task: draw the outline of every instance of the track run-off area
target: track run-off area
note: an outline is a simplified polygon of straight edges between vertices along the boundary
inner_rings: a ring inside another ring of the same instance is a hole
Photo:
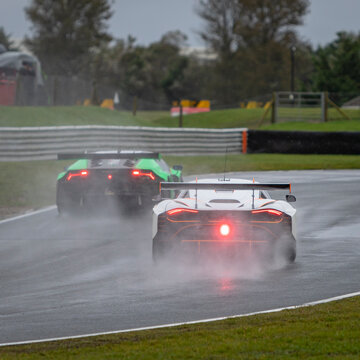
[[[184,266],[170,262],[155,267],[152,261],[151,248],[152,244],[151,211],[130,215],[107,212],[81,217],[60,217],[54,207],[35,213],[0,222],[0,344],[6,343],[74,336],[218,318],[299,305],[359,291],[360,277],[360,225],[359,218],[360,170],[292,171],[233,173],[226,176],[266,182],[292,182],[292,192],[297,198],[297,259],[293,265],[277,264],[269,268],[255,263],[208,262],[197,266]],[[276,198],[284,198],[286,192],[271,193]],[[212,175],[215,179],[221,175]]]

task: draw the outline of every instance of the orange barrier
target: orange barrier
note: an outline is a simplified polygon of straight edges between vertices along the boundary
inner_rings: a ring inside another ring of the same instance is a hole
[[[245,154],[247,153],[247,130],[244,130],[242,133],[242,153]]]

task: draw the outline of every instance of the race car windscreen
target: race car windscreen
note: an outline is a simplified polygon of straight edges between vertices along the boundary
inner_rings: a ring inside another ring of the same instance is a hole
[[[235,199],[242,203],[247,201],[252,198],[253,194],[253,190],[198,190],[196,195],[196,190],[191,189],[191,190],[182,191],[179,195],[179,198],[193,198],[197,197],[197,199],[201,201],[218,200],[228,200]],[[254,194],[255,198],[260,198],[260,191],[255,189]]]
[[[137,162],[137,160],[125,159],[92,159],[90,163],[90,167],[93,168],[130,168],[134,166]]]

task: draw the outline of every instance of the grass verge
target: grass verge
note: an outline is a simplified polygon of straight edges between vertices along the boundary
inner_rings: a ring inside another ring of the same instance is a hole
[[[72,161],[26,161],[28,162],[0,162],[0,217],[7,217],[31,209],[35,209],[55,203],[56,175]],[[296,155],[274,154],[254,154],[240,155],[227,155],[226,172],[245,171],[288,170],[331,169],[360,169],[360,156],[326,155]],[[180,164],[184,165],[184,175],[211,173],[222,173],[224,169],[224,155],[216,155],[212,156],[163,156],[169,165]]]
[[[25,162],[0,162],[0,218],[8,217],[16,214],[20,214],[32,209],[37,209],[46,206],[51,205],[55,203],[56,185],[56,180],[57,174],[63,170],[64,166],[69,164],[69,162],[59,161],[27,161]]]
[[[123,111],[113,111],[96,107],[69,106],[67,107],[10,107],[2,106],[0,114],[0,127],[9,126],[52,126],[75,125],[109,125],[165,127],[178,127],[178,118],[174,118],[170,116],[168,111],[138,111],[135,117],[131,112]],[[345,110],[352,120],[341,120],[337,119],[324,123],[319,122],[301,121],[284,122],[277,124],[270,124],[268,119],[259,127],[264,110],[262,109],[228,109],[226,110],[216,110],[208,113],[204,113],[189,115],[183,117],[183,126],[193,128],[224,128],[245,127],[255,129],[283,130],[326,131],[360,131],[360,110]],[[329,111],[330,115],[334,110]]]
[[[178,127],[178,118],[171,117],[169,111],[138,111],[135,117],[128,111],[113,111],[94,106],[86,107],[79,106],[37,107],[12,107],[2,106],[0,114],[0,127],[9,126],[52,126],[75,125],[135,125],[157,127],[161,126],[166,127]],[[184,116],[183,121],[183,127],[219,128],[230,127],[255,127],[261,117],[263,110],[259,109],[248,110],[242,109],[232,109],[226,110],[214,111],[207,113]]]
[[[360,315],[358,310],[360,306],[360,297],[354,297],[345,300],[309,307],[241,318],[237,318],[208,323],[167,328],[97,337],[1,348],[0,353],[1,359],[90,359],[242,359],[358,359],[360,352],[360,325]]]
[[[138,125],[138,123],[129,112],[119,112],[92,106],[87,107],[77,106],[38,107],[12,107],[2,106],[0,114],[0,127],[11,126],[19,127],[26,126],[50,126],[83,125],[122,125],[126,126],[131,125]]]
[[[360,120],[335,120],[328,122],[324,123],[306,122],[291,122],[281,123],[269,125],[265,125],[260,128],[262,130],[273,130],[296,131],[320,131],[331,132],[335,131],[339,132],[344,131],[355,131],[360,132]]]
[[[226,110],[217,110],[206,113],[187,115],[183,117],[183,127],[194,128],[227,128],[244,127],[257,128],[263,113],[263,109],[228,109]],[[179,123],[178,118],[171,117],[169,115],[156,118],[149,120],[141,120],[141,123],[145,126],[178,127]]]
[[[240,155],[228,155],[226,162],[226,172],[247,171],[293,170],[340,169],[360,169],[360,157],[356,155],[309,155],[287,154],[252,154]],[[211,173],[222,173],[224,170],[225,155],[214,155],[210,156],[163,156],[169,165],[182,164],[184,168],[184,175]]]

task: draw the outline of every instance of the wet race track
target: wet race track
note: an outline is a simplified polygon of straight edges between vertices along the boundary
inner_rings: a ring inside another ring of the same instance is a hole
[[[295,263],[285,267],[264,268],[258,264],[221,264],[211,263],[203,266],[185,267],[168,264],[160,266],[153,266],[151,252],[151,213],[131,217],[105,216],[99,215],[79,218],[59,217],[55,209],[12,221],[0,223],[0,343],[68,336],[181,322],[233,315],[294,305],[359,291],[360,275],[360,200],[360,171],[344,171],[308,171],[237,173],[236,177],[251,179],[262,182],[292,182],[292,192],[296,195],[298,255]],[[276,198],[284,198],[285,192],[271,193]]]

